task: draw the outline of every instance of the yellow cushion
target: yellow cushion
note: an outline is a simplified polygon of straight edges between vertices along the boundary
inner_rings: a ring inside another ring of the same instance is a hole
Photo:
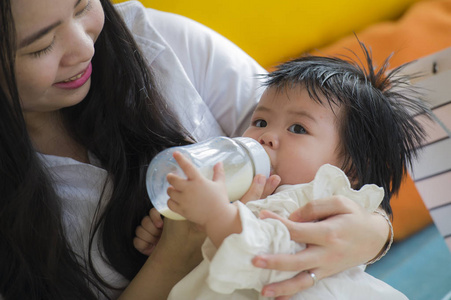
[[[351,0],[325,0],[321,1],[291,0],[276,1],[272,0],[140,0],[145,6],[186,16],[198,21],[217,31],[235,43],[266,68],[295,57],[304,52],[327,44],[348,33],[362,29],[368,25],[379,21],[399,16],[409,5],[418,0],[381,0],[373,1]],[[115,0],[120,3],[125,0]]]
[[[358,46],[352,32],[356,32],[360,39],[372,48],[376,64],[392,52],[397,51],[392,61],[392,67],[451,46],[449,34],[451,30],[451,0],[424,0],[412,5],[416,0],[380,0],[376,1],[346,0],[337,1],[333,0],[314,1],[290,0],[279,1],[267,0],[140,0],[146,6],[187,16],[217,31],[235,43],[254,58],[263,66],[269,69],[279,63],[298,56],[303,53],[320,48],[322,54],[332,54],[343,53],[343,47],[354,49],[359,54]],[[420,197],[410,177],[403,184],[399,195],[392,200],[394,215],[395,239],[400,240],[409,236],[432,222],[431,218]],[[387,22],[399,16],[408,9],[407,13],[397,22]],[[120,3],[126,0],[115,0]]]

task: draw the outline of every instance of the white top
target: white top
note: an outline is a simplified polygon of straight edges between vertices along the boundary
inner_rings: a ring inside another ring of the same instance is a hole
[[[203,140],[209,137],[221,135],[235,136],[242,134],[262,91],[254,75],[266,72],[258,64],[229,41],[203,26],[184,17],[145,8],[138,1],[129,1],[115,6],[128,25],[157,79],[162,94],[176,110],[182,123],[196,139]],[[69,158],[41,155],[55,181],[55,186],[62,203],[63,221],[72,247],[82,257],[87,257],[87,253],[90,228],[108,173],[96,163],[95,158],[90,157],[91,164],[84,164]],[[124,286],[128,282],[103,262],[99,255],[95,239],[93,258],[99,272],[111,285]],[[112,186],[108,184],[104,197],[108,201]],[[118,294],[112,291],[110,295]]]
[[[260,87],[260,82],[255,79],[255,75],[266,73],[256,62],[231,42],[204,26],[184,17],[177,15],[144,8],[140,2],[134,1],[127,1],[116,6],[128,25],[149,63],[159,83],[159,88],[179,115],[183,123],[194,136],[200,140],[217,135],[238,136],[247,128],[254,107],[264,89]]]
[[[319,170],[311,183],[280,187],[276,193],[263,200],[251,201],[245,205],[237,200],[243,231],[239,234],[233,234],[226,238],[218,250],[208,238],[202,247],[204,259],[199,265],[173,288],[168,299],[204,300],[211,299],[219,300],[228,299],[267,299],[259,295],[265,284],[280,281],[291,278],[299,272],[284,272],[257,268],[252,265],[251,260],[255,255],[265,253],[292,254],[304,249],[305,245],[291,241],[289,231],[282,222],[274,219],[261,219],[257,217],[261,210],[270,210],[284,217],[288,217],[290,213],[312,200],[335,195],[342,195],[360,204],[369,211],[374,211],[380,204],[384,196],[384,190],[374,185],[366,185],[358,191],[351,189],[348,178],[339,168],[329,165],[324,165]],[[407,299],[404,295],[383,282],[364,272],[364,267],[356,267],[321,280],[315,287],[296,294],[292,299],[392,299]]]
[[[97,160],[93,157],[89,155],[90,164],[82,163],[70,158],[38,154],[53,178],[57,194],[61,200],[62,214],[62,219],[68,240],[72,248],[84,261],[88,261],[88,255],[90,231],[98,204],[101,197],[105,183],[108,179],[108,172],[100,167]],[[96,234],[94,240],[91,255],[96,268],[101,276],[114,286],[119,287],[124,287],[128,282],[108,265],[101,258],[97,244],[98,239]],[[106,186],[102,200],[103,208],[111,194],[111,182],[109,181]],[[120,294],[112,290],[110,295],[114,297]],[[99,299],[103,299],[102,294],[98,294]]]

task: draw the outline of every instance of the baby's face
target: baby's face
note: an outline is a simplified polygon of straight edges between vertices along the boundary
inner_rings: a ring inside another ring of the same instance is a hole
[[[312,181],[319,167],[326,163],[341,167],[342,161],[340,154],[337,115],[340,109],[336,106],[330,106],[326,100],[324,105],[318,104],[310,98],[306,90],[297,88],[293,89],[288,89],[278,92],[273,88],[269,88],[264,93],[252,117],[251,125],[242,136],[253,138],[261,143],[271,159],[271,174],[278,174],[282,179],[281,184],[293,184],[306,183]]]

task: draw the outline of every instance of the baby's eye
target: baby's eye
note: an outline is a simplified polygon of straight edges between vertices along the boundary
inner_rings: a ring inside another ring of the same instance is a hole
[[[287,129],[291,132],[297,134],[303,134],[307,133],[306,129],[302,126],[298,124],[294,124],[292,125]]]
[[[267,126],[267,122],[264,120],[261,119],[254,121],[254,126],[259,127],[265,127]]]

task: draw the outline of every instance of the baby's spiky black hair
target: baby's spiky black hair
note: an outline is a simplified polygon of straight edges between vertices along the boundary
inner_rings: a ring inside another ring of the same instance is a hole
[[[399,74],[403,66],[397,68],[387,73],[388,64],[390,57],[385,60],[381,68],[377,70],[373,65],[371,53],[364,44],[360,43],[365,59],[364,63],[356,59],[307,55],[279,65],[276,70],[266,75],[264,83],[266,87],[281,90],[301,87],[307,90],[312,100],[324,105],[339,105],[339,131],[342,149],[345,161],[342,167],[357,188],[369,183],[384,187],[385,196],[381,206],[391,215],[390,198],[399,190],[403,177],[417,154],[418,147],[426,136],[421,124],[413,117],[421,114],[430,115],[430,110],[421,98],[421,94],[410,85],[408,76]],[[323,99],[327,99],[327,103],[323,103]]]

